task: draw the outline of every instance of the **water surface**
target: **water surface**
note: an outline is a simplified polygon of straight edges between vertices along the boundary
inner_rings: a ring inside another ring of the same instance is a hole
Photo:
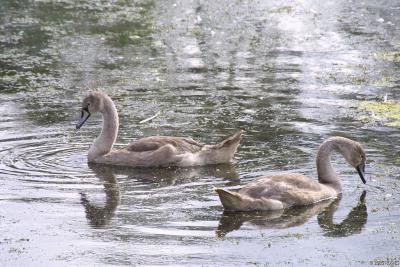
[[[2,266],[141,265],[199,265],[321,266],[386,264],[400,265],[400,199],[400,132],[395,118],[388,119],[368,106],[399,101],[400,5],[395,1],[276,1],[20,1],[3,0],[0,11],[0,236],[0,262]],[[246,133],[232,164],[186,169],[135,169],[87,164],[86,152],[100,130],[101,118],[94,115],[80,131],[75,130],[75,121],[79,115],[80,101],[88,90],[98,88],[112,96],[119,112],[121,125],[116,147],[142,136],[157,135],[190,136],[202,142],[215,143],[240,128]],[[258,176],[283,170],[301,172],[315,177],[315,155],[321,142],[334,134],[363,142],[367,152],[367,185],[362,184],[356,172],[339,157],[334,158],[336,168],[342,178],[343,194],[341,198],[314,206],[274,213],[224,213],[212,186],[237,188]],[[162,113],[150,122],[138,123],[158,112]]]

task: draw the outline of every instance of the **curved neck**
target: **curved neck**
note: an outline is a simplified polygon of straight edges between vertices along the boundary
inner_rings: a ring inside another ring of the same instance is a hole
[[[103,109],[101,110],[103,121],[102,131],[89,150],[88,157],[89,160],[92,160],[98,157],[106,154],[110,152],[116,139],[118,132],[119,123],[118,114],[115,106],[111,99],[107,97],[103,99]]]
[[[337,150],[336,143],[332,140],[326,140],[320,147],[318,152],[316,161],[317,167],[318,179],[320,183],[328,185],[334,188],[337,192],[341,192],[341,187],[340,180],[331,164],[331,156],[333,151]]]

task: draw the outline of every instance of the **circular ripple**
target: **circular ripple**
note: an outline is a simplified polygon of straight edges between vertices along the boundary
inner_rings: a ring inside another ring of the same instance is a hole
[[[93,173],[88,169],[86,157],[87,144],[81,144],[71,143],[63,139],[62,134],[58,133],[52,133],[45,136],[33,135],[24,135],[11,138],[6,138],[0,139],[1,148],[0,151],[0,174],[7,177],[15,177],[26,180],[42,182],[49,181],[56,183],[65,183],[72,182],[70,178],[75,178],[93,176]]]

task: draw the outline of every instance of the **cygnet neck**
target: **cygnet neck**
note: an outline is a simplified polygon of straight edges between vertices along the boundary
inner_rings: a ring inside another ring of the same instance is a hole
[[[110,152],[117,137],[119,125],[119,122],[117,110],[112,100],[107,96],[103,96],[103,108],[99,111],[102,115],[103,121],[102,130],[99,136],[98,136],[89,150],[88,157],[89,161],[90,161],[100,156],[102,156]]]
[[[342,153],[339,148],[341,147],[337,145],[340,141],[340,139],[330,138],[321,145],[317,154],[316,163],[317,167],[318,179],[320,183],[328,185],[335,189],[337,192],[341,192],[342,189],[340,180],[336,172],[331,163],[331,156],[334,150]]]

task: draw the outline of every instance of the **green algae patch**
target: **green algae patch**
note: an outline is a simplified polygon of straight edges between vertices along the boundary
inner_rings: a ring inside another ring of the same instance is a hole
[[[388,61],[400,62],[400,51],[380,51],[378,52],[373,52],[372,55],[373,56],[378,59],[380,59]]]
[[[367,122],[381,122],[385,125],[390,126],[400,126],[400,103],[392,101],[382,102],[364,101],[360,103],[359,108],[363,111],[367,113],[359,116],[359,120]]]
[[[271,10],[271,13],[279,13],[277,14],[287,13],[285,14],[293,13],[294,9],[294,7],[292,6],[284,6]]]
[[[395,79],[392,75],[386,74],[384,75],[383,75],[381,79],[375,82],[375,86],[380,87],[387,87],[392,86],[394,81],[395,81]]]

